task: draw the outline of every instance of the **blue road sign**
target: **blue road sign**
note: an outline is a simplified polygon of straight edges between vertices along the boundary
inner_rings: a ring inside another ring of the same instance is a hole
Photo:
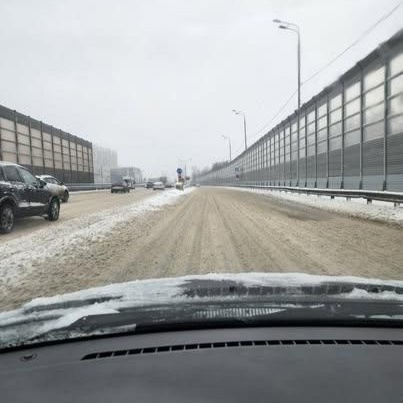
[[[178,173],[176,174],[180,174],[178,175],[182,174],[182,168],[177,168],[176,172]]]

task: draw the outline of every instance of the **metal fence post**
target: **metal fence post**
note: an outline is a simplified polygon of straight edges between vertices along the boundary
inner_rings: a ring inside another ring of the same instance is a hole
[[[289,131],[290,131],[289,136],[289,186],[292,186],[293,175],[292,152],[292,120],[290,115],[288,118],[290,128]]]
[[[32,169],[32,173],[35,174],[33,159],[32,143],[31,124],[31,119],[29,115],[28,118],[28,127],[29,139],[30,157],[31,165]]]
[[[358,63],[358,65],[360,69],[360,156],[359,154],[360,162],[360,174],[359,189],[362,189],[363,185],[363,154],[364,122],[364,94],[363,96],[364,88],[364,74],[363,69],[360,63]]]
[[[384,57],[384,62],[385,66],[384,71],[384,139],[383,162],[383,168],[384,174],[382,190],[384,191],[387,189],[387,185],[388,163],[387,155],[388,137],[387,139],[388,131],[388,120],[389,108],[388,101],[389,93],[388,82],[388,78],[390,74],[390,63],[388,58]]]
[[[61,151],[61,155],[62,173],[62,181],[64,182],[66,181],[65,176],[64,165],[64,161],[63,144],[63,138],[62,131],[63,130],[59,129],[60,143]]]
[[[300,118],[299,114],[300,110],[298,110],[297,112],[296,110],[297,122],[297,176],[296,187],[299,187],[299,182],[300,178],[299,174],[300,162]]]
[[[329,125],[330,112],[329,101],[329,94],[326,90],[326,129],[327,143],[326,162],[326,188],[329,188],[329,155],[330,151],[329,148],[330,144],[329,137]]]
[[[44,122],[40,121],[40,129],[41,139],[42,157],[42,166],[43,174],[45,171],[45,157],[44,148],[43,131],[43,123]]]
[[[342,86],[341,93],[341,145],[341,179],[340,188],[343,189],[344,187],[344,151],[345,121],[344,123],[345,117],[345,113],[344,109],[345,103],[345,84],[343,79],[341,82],[341,88]]]
[[[305,115],[304,117],[305,125],[304,129],[305,133],[305,154],[304,152],[305,158],[305,178],[304,187],[307,187],[308,171],[308,157],[307,150],[308,146],[307,135],[307,109],[304,110]]]
[[[18,165],[20,163],[19,158],[19,145],[18,141],[17,126],[17,114],[16,110],[13,111],[14,121],[14,133],[15,137],[16,153],[16,159]]]
[[[53,174],[55,177],[56,175],[56,167],[55,160],[54,143],[54,129],[52,125],[51,128],[51,138],[52,156]]]
[[[318,158],[317,149],[317,144],[318,142],[317,137],[318,129],[317,124],[318,116],[317,107],[318,109],[317,101],[315,98],[314,105],[314,118],[315,132],[314,130],[315,136],[315,155],[314,153],[315,159],[315,175],[314,188],[318,187],[317,186],[318,172],[317,156]]]

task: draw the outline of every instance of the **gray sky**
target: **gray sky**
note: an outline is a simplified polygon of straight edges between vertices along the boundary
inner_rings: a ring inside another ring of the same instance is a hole
[[[225,0],[109,0],[1,0],[0,44],[0,103],[94,142],[118,150],[119,165],[132,165],[140,167],[146,175],[158,175],[164,172],[173,178],[178,158],[191,158],[189,165],[203,167],[227,158],[227,145],[220,136],[224,134],[231,137],[234,157],[243,149],[242,119],[231,112],[234,107],[247,112],[250,143],[259,137],[259,129],[263,127],[296,88],[296,39],[292,32],[280,30],[271,22],[274,17],[298,23],[302,34],[302,79],[306,78],[349,45],[384,14],[398,4],[399,0]],[[402,27],[403,11],[402,7],[316,79],[303,87],[302,98],[303,103]],[[268,128],[277,123],[295,109],[296,98],[290,105]]]

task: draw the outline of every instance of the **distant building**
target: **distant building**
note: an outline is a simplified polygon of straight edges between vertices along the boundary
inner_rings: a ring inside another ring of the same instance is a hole
[[[111,183],[111,170],[117,168],[118,164],[117,152],[111,149],[102,147],[95,144],[93,146],[94,176],[94,182],[99,184],[104,183]]]
[[[111,169],[111,182],[116,182],[121,181],[124,177],[128,177],[133,179],[136,183],[141,183],[143,179],[142,177],[142,173],[140,169],[135,167],[119,167],[121,168],[117,168]]]

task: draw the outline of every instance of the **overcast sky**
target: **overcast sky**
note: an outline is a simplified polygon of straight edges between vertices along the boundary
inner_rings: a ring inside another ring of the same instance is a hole
[[[159,175],[163,172],[173,177],[179,159],[193,159],[189,164],[203,167],[228,158],[227,145],[221,135],[226,135],[232,138],[233,157],[243,148],[242,119],[231,112],[234,107],[247,113],[250,142],[255,141],[264,132],[260,131],[296,88],[296,36],[291,32],[278,29],[271,21],[276,18],[298,23],[302,37],[302,80],[307,77],[347,47],[384,14],[398,4],[398,0],[111,0],[0,0],[0,103],[95,143],[117,149],[119,164],[138,166],[148,176]],[[303,87],[302,102],[306,101],[382,42],[402,28],[403,10],[403,6],[315,80]],[[295,99],[268,128],[277,123],[296,108]]]

